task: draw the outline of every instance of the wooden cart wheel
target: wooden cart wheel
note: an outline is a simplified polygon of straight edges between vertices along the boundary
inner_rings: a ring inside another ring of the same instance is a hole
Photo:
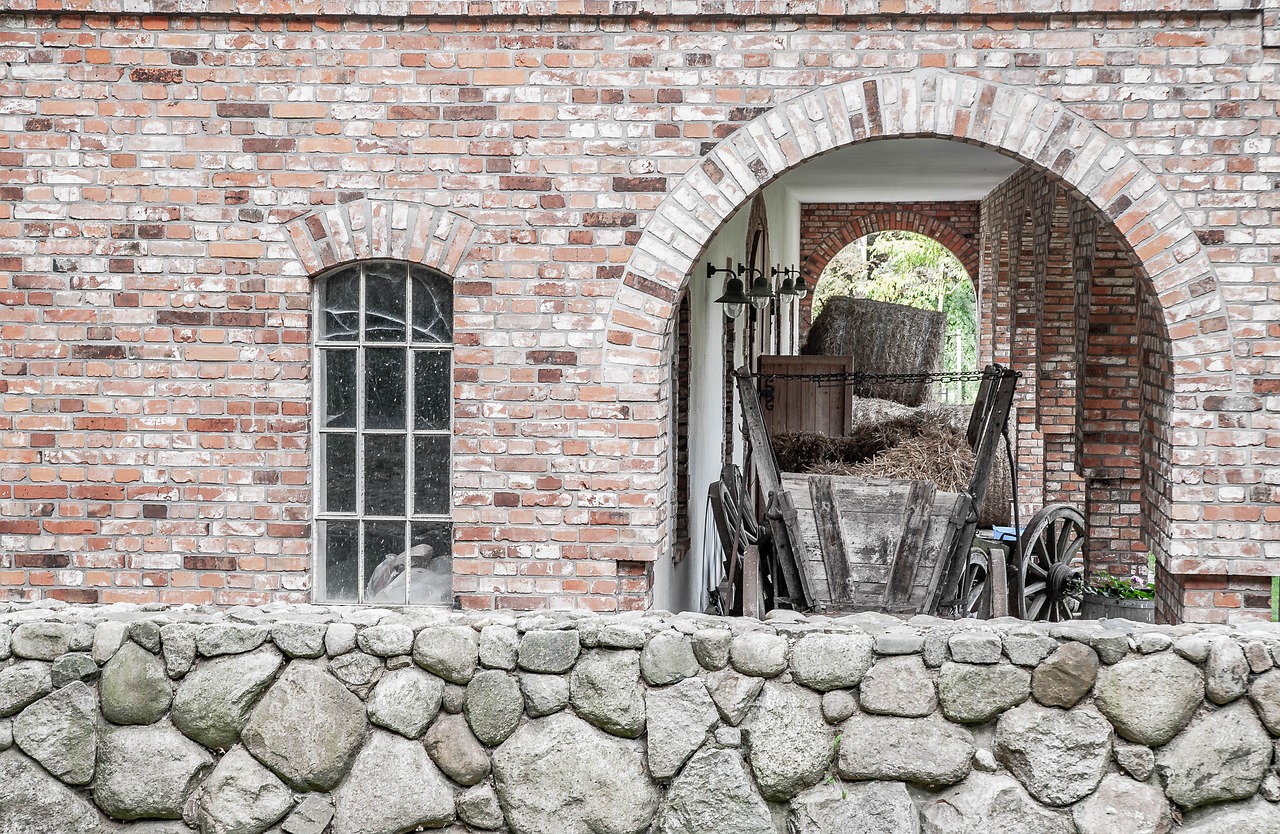
[[[1019,538],[1018,587],[1013,589],[1017,616],[1022,619],[1056,622],[1072,619],[1079,610],[1083,585],[1083,553],[1086,542],[1086,531],[1084,516],[1072,506],[1064,504],[1052,504],[1044,507],[1032,517]]]
[[[966,618],[990,619],[991,612],[990,557],[981,547],[970,547],[968,559],[961,577],[960,596],[961,607],[960,616]]]

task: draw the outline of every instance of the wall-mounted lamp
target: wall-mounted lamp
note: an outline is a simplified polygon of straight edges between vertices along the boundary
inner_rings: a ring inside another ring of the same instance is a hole
[[[724,314],[731,319],[736,319],[743,311],[748,303],[752,303],[752,299],[745,294],[743,281],[737,277],[733,277],[733,270],[726,268],[719,268],[709,262],[707,268],[708,280],[714,280],[718,273],[725,273],[731,276],[725,285],[725,290],[722,296],[715,302],[724,305]],[[739,274],[742,269],[739,265]]]
[[[805,274],[803,269],[795,268],[795,294],[798,299],[802,299],[808,295],[809,288],[805,280]]]
[[[751,277],[751,287],[746,293],[753,307],[757,309],[762,309],[767,306],[774,296],[769,280],[761,269],[746,266],[740,262],[737,267],[737,275],[742,276],[746,275]]]

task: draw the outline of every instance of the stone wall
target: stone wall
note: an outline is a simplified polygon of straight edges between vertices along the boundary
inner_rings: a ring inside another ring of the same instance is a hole
[[[991,832],[1098,834],[1165,832],[1181,816],[1183,833],[1280,831],[1280,779],[1274,763],[1280,720],[1280,626],[1136,626],[1123,620],[1059,625],[901,620],[873,613],[831,620],[784,614],[766,622],[687,615],[489,615],[307,607],[210,613],[189,608],[9,606],[0,617],[0,833],[117,832],[235,834],[391,834],[423,828],[527,834],[823,834]]]

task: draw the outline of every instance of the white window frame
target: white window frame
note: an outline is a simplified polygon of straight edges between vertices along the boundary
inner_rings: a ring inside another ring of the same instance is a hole
[[[447,513],[417,513],[414,500],[416,436],[454,436],[454,414],[452,393],[454,337],[451,323],[449,342],[413,342],[413,282],[409,275],[414,263],[381,258],[341,265],[325,271],[315,279],[311,305],[313,334],[312,345],[312,511],[313,600],[330,604],[366,604],[366,522],[402,522],[406,556],[412,548],[414,523],[448,523],[450,549],[453,541],[452,442],[447,443]],[[405,423],[403,429],[371,429],[366,427],[366,389],[365,356],[368,349],[398,348],[406,350],[405,379]],[[365,513],[365,438],[378,435],[405,437],[405,511],[402,517]],[[367,266],[390,263],[404,268],[405,339],[401,341],[377,341],[366,338]],[[419,430],[415,428],[415,355],[419,353],[442,353],[447,355],[448,426],[442,429]],[[329,598],[326,573],[327,561],[321,529],[325,522],[348,522],[357,525],[357,600]],[[323,425],[326,408],[325,350],[354,350],[356,357],[355,427],[329,427]],[[326,485],[323,435],[355,435],[355,511],[349,512],[324,511]],[[329,340],[323,339],[323,305],[325,281],[353,267],[359,268],[359,303],[356,339]],[[377,602],[381,605],[408,605],[413,596],[412,559],[405,559],[405,600],[396,602]],[[429,267],[422,267],[448,279],[447,275]],[[452,553],[441,554],[452,564]],[[446,598],[454,599],[451,586]]]

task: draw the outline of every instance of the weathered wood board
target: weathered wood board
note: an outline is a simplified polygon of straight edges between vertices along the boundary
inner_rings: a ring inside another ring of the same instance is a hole
[[[830,374],[850,374],[853,370],[852,356],[800,356],[767,355],[759,357],[762,390],[771,387],[772,396],[766,399],[763,415],[770,434],[805,431],[816,432],[835,437],[848,435],[852,424],[851,389],[847,382],[815,382],[811,380],[771,377],[770,374],[815,376]]]

